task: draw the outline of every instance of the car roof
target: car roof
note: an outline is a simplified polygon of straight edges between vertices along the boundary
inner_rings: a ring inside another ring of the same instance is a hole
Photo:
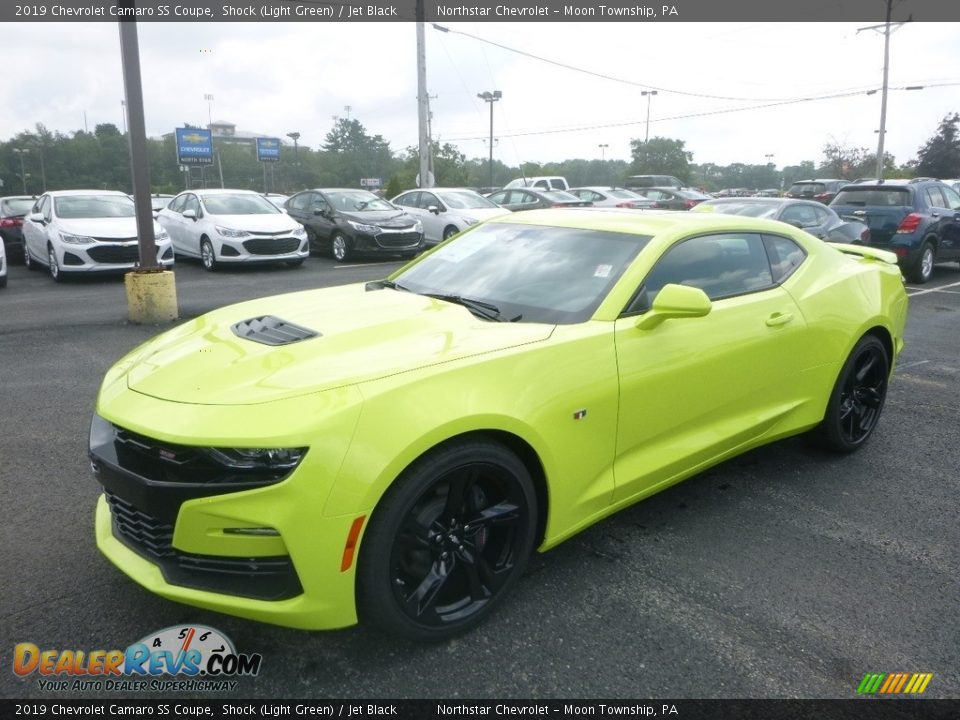
[[[13,195],[9,196],[4,196],[0,197],[0,201],[9,200],[36,200],[38,196],[24,195]]]
[[[750,229],[783,232],[781,223],[769,220],[725,214],[660,211],[639,211],[614,208],[550,208],[552,209],[531,210],[498,217],[487,222],[538,225],[614,232],[653,236],[673,230],[696,230],[701,227],[711,231],[729,229]]]
[[[205,189],[191,189],[182,192],[191,192],[201,196],[209,195],[232,194],[239,194],[262,195],[262,194],[252,190],[221,188],[209,188]]]
[[[128,194],[121,191],[106,190],[98,189],[89,189],[87,190],[65,190],[49,191],[45,194],[55,197],[77,196],[84,195],[121,196],[129,198]]]

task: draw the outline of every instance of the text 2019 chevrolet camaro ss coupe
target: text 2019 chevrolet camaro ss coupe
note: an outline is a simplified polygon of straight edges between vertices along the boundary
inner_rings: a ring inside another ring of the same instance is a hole
[[[881,413],[890,375],[903,344],[907,300],[894,254],[865,247],[831,246],[783,223],[728,215],[563,209],[504,216],[469,229],[380,282],[289,294],[226,307],[181,325],[132,351],[106,374],[90,432],[90,457],[104,491],[95,514],[100,550],[131,578],[165,598],[258,620],[300,628],[339,628],[364,620],[394,633],[424,640],[445,638],[482,621],[514,586],[534,549],[546,550],[609,514],[750,448],[806,431],[837,451],[853,451],[870,437]]]

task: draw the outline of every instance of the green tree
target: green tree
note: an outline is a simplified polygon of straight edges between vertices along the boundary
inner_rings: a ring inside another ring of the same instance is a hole
[[[690,163],[694,154],[685,150],[685,141],[660,137],[654,137],[647,141],[636,139],[631,139],[631,153],[633,161],[630,167],[631,174],[667,174],[672,175],[686,182],[690,175]]]
[[[918,150],[917,157],[916,171],[918,175],[939,178],[953,178],[960,177],[960,131],[957,126],[960,122],[960,114],[955,113],[944,117],[939,126],[937,133],[933,136]]]
[[[325,152],[324,167],[336,179],[336,183],[356,187],[362,177],[389,177],[394,169],[395,161],[388,142],[380,135],[369,136],[363,125],[356,119],[338,118],[326,136],[323,148]]]

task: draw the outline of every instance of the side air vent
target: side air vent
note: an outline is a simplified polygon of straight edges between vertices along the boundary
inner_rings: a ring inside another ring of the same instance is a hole
[[[271,346],[280,346],[294,343],[311,338],[321,336],[321,333],[302,327],[273,316],[268,315],[241,321],[232,326],[233,333],[239,337]]]

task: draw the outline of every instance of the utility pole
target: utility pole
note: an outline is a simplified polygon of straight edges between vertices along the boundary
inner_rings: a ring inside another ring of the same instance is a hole
[[[24,162],[24,154],[30,153],[28,149],[13,148],[12,152],[19,155],[21,170],[21,177],[23,189],[23,194],[26,195],[27,194],[26,183],[26,178]]]
[[[866,30],[874,30],[879,31],[882,27],[884,35],[884,52],[883,81],[881,93],[881,105],[880,124],[876,165],[876,176],[878,180],[883,178],[886,123],[889,71],[889,47],[890,41],[892,8],[893,0],[887,0],[885,22],[881,25],[870,26],[858,29],[857,33]],[[904,22],[893,23],[898,28],[902,26]],[[912,21],[911,17],[905,22]]]
[[[433,186],[429,168],[430,149],[429,145],[430,139],[428,133],[428,105],[429,101],[426,82],[425,30],[424,17],[424,0],[417,0],[416,5],[417,71],[418,98],[418,129],[419,145],[418,149],[419,169],[419,188],[429,188]]]
[[[652,96],[656,96],[659,91],[653,90],[651,91],[641,91],[641,95],[647,97],[646,129],[645,136],[645,142],[649,141],[650,110],[651,100]]]
[[[493,130],[493,120],[494,122],[493,111],[494,103],[498,101],[502,98],[502,92],[498,90],[491,91],[486,91],[476,96],[489,104],[490,110],[490,132],[489,155],[489,187],[494,187],[493,178],[493,147],[494,143]]]

